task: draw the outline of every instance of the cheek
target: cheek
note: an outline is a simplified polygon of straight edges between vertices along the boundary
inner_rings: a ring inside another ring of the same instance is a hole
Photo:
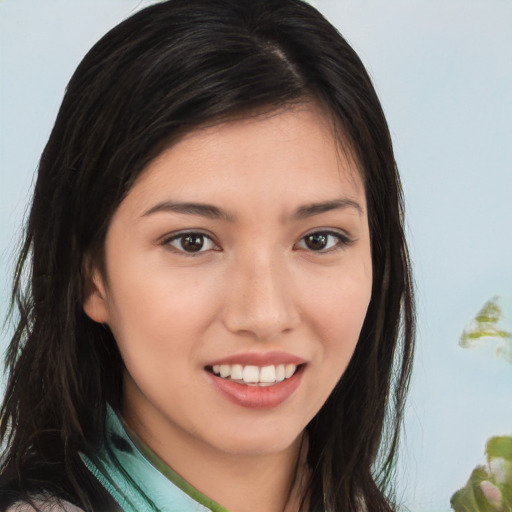
[[[326,279],[316,279],[316,293],[310,294],[303,304],[307,304],[308,314],[304,308],[304,318],[308,318],[308,335],[317,342],[317,347],[311,366],[311,388],[304,403],[305,419],[307,423],[320,410],[347,368],[355,350],[371,296],[372,281],[370,268],[363,264],[351,265],[350,273],[346,268],[337,269],[329,274]]]
[[[189,272],[185,269],[179,272],[173,272],[163,263],[146,258],[144,262],[131,260],[127,254],[123,261],[110,272],[112,286],[108,292],[109,325],[117,341],[125,362],[136,359],[160,362],[167,354],[171,361],[190,350],[190,345],[199,339],[198,333],[205,329],[215,315],[215,305],[219,303],[215,275],[199,271]]]
[[[341,329],[339,328],[360,330],[364,319],[371,296],[372,286],[372,277],[371,266],[362,261],[352,265],[339,268],[323,277],[317,284],[317,293],[313,294],[311,302],[327,329],[331,326],[334,331]]]
[[[337,273],[333,273],[325,282],[321,293],[315,294],[315,300],[311,302],[312,312],[310,316],[314,319],[315,329],[321,338],[324,348],[324,355],[330,358],[334,365],[343,371],[348,363],[355,349],[371,297],[372,283],[371,265],[362,262],[349,271],[345,269]]]

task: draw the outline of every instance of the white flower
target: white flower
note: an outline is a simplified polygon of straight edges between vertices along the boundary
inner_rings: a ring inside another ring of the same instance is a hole
[[[480,488],[487,499],[491,504],[499,510],[501,510],[501,506],[502,496],[501,492],[498,487],[489,481],[485,480],[480,483]]]

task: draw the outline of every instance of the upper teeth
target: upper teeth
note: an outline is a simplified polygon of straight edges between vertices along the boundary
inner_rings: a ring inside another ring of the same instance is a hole
[[[292,376],[297,369],[297,365],[289,364],[272,365],[261,367],[249,365],[245,366],[238,364],[232,365],[213,365],[213,372],[223,378],[229,378],[233,380],[240,380],[247,384],[271,384],[276,382],[280,382]]]

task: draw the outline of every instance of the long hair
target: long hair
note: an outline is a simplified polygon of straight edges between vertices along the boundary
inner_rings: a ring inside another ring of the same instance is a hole
[[[18,323],[7,353],[8,385],[1,411],[0,436],[7,445],[0,474],[3,485],[17,496],[46,492],[68,499],[91,511],[113,506],[89,478],[79,459],[79,451],[92,457],[104,435],[105,404],[120,405],[123,364],[111,331],[87,318],[83,310],[84,283],[90,260],[99,260],[111,217],[137,177],[160,152],[184,134],[200,126],[305,101],[317,101],[330,116],[341,141],[358,158],[368,205],[373,272],[372,296],[357,347],[349,365],[324,406],[308,425],[310,474],[309,511],[393,511],[390,487],[412,358],[414,323],[411,277],[404,235],[401,190],[386,120],[368,74],[355,52],[329,22],[311,6],[300,0],[170,0],[141,10],[106,34],[86,55],[69,83],[52,132],[40,162],[24,243],[16,269],[12,300]]]

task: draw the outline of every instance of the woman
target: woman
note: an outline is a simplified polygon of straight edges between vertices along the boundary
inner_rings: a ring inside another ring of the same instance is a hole
[[[50,139],[42,155],[24,246],[18,264],[13,294],[21,316],[8,351],[9,382],[2,410],[1,434],[7,445],[1,472],[2,510],[21,502],[43,510],[175,510],[288,511],[393,510],[390,482],[412,358],[413,312],[410,276],[402,225],[401,192],[386,121],[366,71],[351,47],[317,11],[299,0],[172,0],[144,9],[114,28],[88,53],[71,79]],[[23,283],[28,267],[31,281]]]

